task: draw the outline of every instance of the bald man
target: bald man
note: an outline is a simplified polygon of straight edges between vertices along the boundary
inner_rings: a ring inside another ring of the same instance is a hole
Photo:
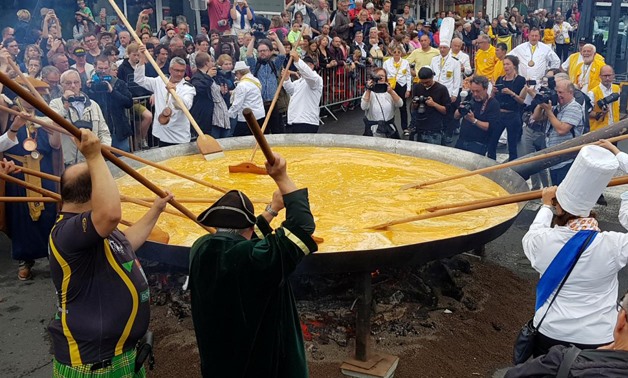
[[[615,76],[614,69],[609,65],[604,65],[600,70],[600,75],[601,83],[591,89],[588,94],[594,105],[593,109],[589,116],[591,132],[599,129],[619,122],[620,111],[619,108],[619,101],[615,101],[605,106],[600,107],[597,102],[615,93],[619,95],[620,91],[620,87],[613,83]]]

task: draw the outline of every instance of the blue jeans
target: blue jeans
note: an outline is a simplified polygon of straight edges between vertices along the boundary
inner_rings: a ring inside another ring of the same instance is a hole
[[[118,139],[116,135],[111,135],[112,140],[111,145],[113,147],[122,150],[126,152],[130,152],[130,148],[129,139],[128,137],[120,139]]]
[[[415,140],[419,142],[427,143],[432,144],[438,145],[442,145],[442,140],[443,134],[442,132],[422,131],[417,131]]]
[[[549,172],[550,170],[551,185],[559,185],[563,181],[567,174],[573,163],[570,163],[565,166],[557,169],[550,169]]]

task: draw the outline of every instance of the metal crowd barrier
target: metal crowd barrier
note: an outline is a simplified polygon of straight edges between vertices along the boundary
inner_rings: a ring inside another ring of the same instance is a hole
[[[143,96],[141,97],[134,97],[133,100],[134,104],[131,108],[126,110],[133,130],[133,134],[130,138],[130,144],[131,152],[148,149],[157,146],[157,139],[152,136],[152,121],[155,117],[154,112],[154,108],[150,103],[150,96]],[[141,131],[142,122],[148,122],[147,136],[143,139]],[[148,110],[151,114],[150,120],[146,118],[145,110]]]
[[[365,85],[368,78],[369,67],[357,67],[351,71],[347,66],[334,68],[324,69],[319,72],[323,79],[324,87],[320,107],[326,110],[336,121],[337,119],[331,108],[339,104],[345,110],[351,107],[360,99],[365,90]]]

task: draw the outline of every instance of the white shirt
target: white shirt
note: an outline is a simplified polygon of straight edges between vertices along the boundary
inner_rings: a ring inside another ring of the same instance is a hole
[[[431,64],[431,68],[434,73],[434,80],[444,85],[448,90],[450,97],[457,97],[459,89],[461,88],[462,84],[460,65],[458,61],[449,54],[445,58],[440,55],[433,58]]]
[[[322,95],[323,87],[323,80],[321,76],[314,71],[301,59],[294,64],[302,77],[293,82],[289,79],[283,82],[283,87],[290,96],[291,96],[287,112],[287,122],[289,125],[297,123],[302,123],[312,125],[319,125],[319,117],[320,111],[319,106]]]
[[[565,44],[567,39],[569,38],[569,32],[573,30],[573,27],[568,23],[564,21],[563,22],[555,24],[553,28],[555,36],[555,42],[558,44]]]
[[[601,344],[613,341],[613,330],[616,322],[617,314],[615,303],[618,297],[618,285],[617,272],[625,266],[628,260],[628,234],[617,232],[600,232],[581,256],[541,325],[540,332],[547,337],[563,341],[586,344]],[[553,214],[549,208],[542,207],[522,241],[524,252],[530,261],[533,268],[542,275],[559,251],[576,232],[566,227],[550,227]],[[628,224],[628,197],[622,199],[619,215],[620,223],[626,228]],[[538,323],[545,313],[552,298],[553,293],[545,303],[535,314],[534,323]],[[617,155],[621,168],[625,172],[628,167],[628,155],[621,153]]]
[[[260,119],[265,117],[265,111],[261,93],[261,82],[250,73],[248,73],[241,78],[232,95],[232,104],[228,111],[230,118],[237,118],[239,122],[246,122],[246,121],[242,112],[245,108],[251,108],[256,119]]]
[[[400,64],[398,69],[394,67],[394,58],[391,58],[384,61],[383,67],[386,71],[387,75],[387,79],[396,78],[396,83],[403,87],[403,86],[407,86],[406,91],[411,91],[412,79],[411,71],[409,63],[406,59],[401,58],[399,62]]]
[[[456,54],[455,55],[452,51],[451,54],[454,58],[457,58],[460,64],[464,69],[464,74],[468,76],[469,75],[471,75],[473,71],[470,63],[470,59],[469,55],[462,51],[461,51]]]
[[[185,143],[189,143],[191,138],[190,123],[188,119],[182,111],[175,106],[176,102],[168,93],[166,86],[161,78],[151,78],[145,76],[145,65],[138,65],[135,69],[133,81],[144,88],[153,92],[155,96],[155,117],[154,117],[152,134],[163,142],[175,144]],[[183,80],[176,84],[176,93],[183,101],[187,109],[191,109],[196,91],[193,85]],[[172,115],[167,125],[160,125],[158,117],[167,106],[172,109]],[[168,103],[165,102],[168,97]]]
[[[578,76],[578,80],[577,84],[581,86],[580,90],[585,93],[589,92],[588,91],[588,87],[590,79],[591,64],[583,64],[581,71],[582,71],[579,77]]]
[[[529,80],[533,80],[540,81],[544,76],[547,69],[560,67],[560,59],[552,49],[551,47],[539,41],[533,54],[531,43],[527,42],[516,46],[509,54],[518,57],[520,61],[519,66],[519,74]],[[532,59],[535,64],[531,68],[528,64]]]
[[[390,120],[394,118],[396,108],[400,108],[403,104],[403,100],[399,97],[399,101],[395,102],[390,94],[386,93],[376,93],[371,91],[369,101],[365,100],[366,93],[362,96],[361,103],[361,107],[365,112],[366,118],[371,121],[377,121],[381,120],[386,121]]]
[[[0,152],[3,152],[9,149],[18,144],[17,138],[17,136],[15,141],[11,140],[8,135],[10,131],[7,129],[8,130],[4,134],[0,135]]]
[[[599,85],[602,91],[603,97],[603,98],[608,96],[615,92],[613,92],[612,83],[610,88],[605,87],[601,82]],[[612,104],[608,104],[608,124],[609,126],[614,124],[614,119],[613,108]],[[593,91],[590,91],[587,93],[592,103],[595,105],[595,97],[593,93]]]

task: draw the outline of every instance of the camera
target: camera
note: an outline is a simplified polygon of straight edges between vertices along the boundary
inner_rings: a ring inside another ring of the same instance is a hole
[[[106,84],[111,82],[112,81],[112,77],[111,75],[107,75],[96,73],[91,78],[92,82],[91,87],[94,92],[108,92],[109,88],[110,87]]]
[[[462,117],[464,117],[470,113],[472,109],[472,106],[471,99],[468,92],[466,91],[461,91],[460,94],[461,101],[459,107],[458,106],[458,111]]]
[[[526,80],[526,85],[528,85],[530,87],[536,86],[537,84],[536,80]]]
[[[426,110],[426,105],[427,97],[420,95],[422,96],[416,96],[412,98],[413,107],[417,107],[417,111],[418,115],[419,115],[418,120],[424,120],[428,118],[425,116]]]
[[[620,99],[620,94],[618,93],[611,93],[610,95],[601,99],[597,101],[597,104],[601,109],[606,110],[608,107],[608,105]]]
[[[497,84],[496,82],[495,87],[498,91],[498,92],[502,92],[500,91],[505,88],[505,85],[501,83]]]
[[[254,38],[258,41],[262,39],[267,39],[268,37],[268,32],[264,30],[264,26],[260,24],[253,24],[251,30],[252,28],[252,34]]]
[[[554,77],[549,77],[547,86],[543,86],[539,88],[538,94],[534,97],[533,103],[535,106],[541,104],[547,104],[551,101],[552,104],[555,105],[558,103],[558,98],[557,93],[555,89],[556,83]]]

